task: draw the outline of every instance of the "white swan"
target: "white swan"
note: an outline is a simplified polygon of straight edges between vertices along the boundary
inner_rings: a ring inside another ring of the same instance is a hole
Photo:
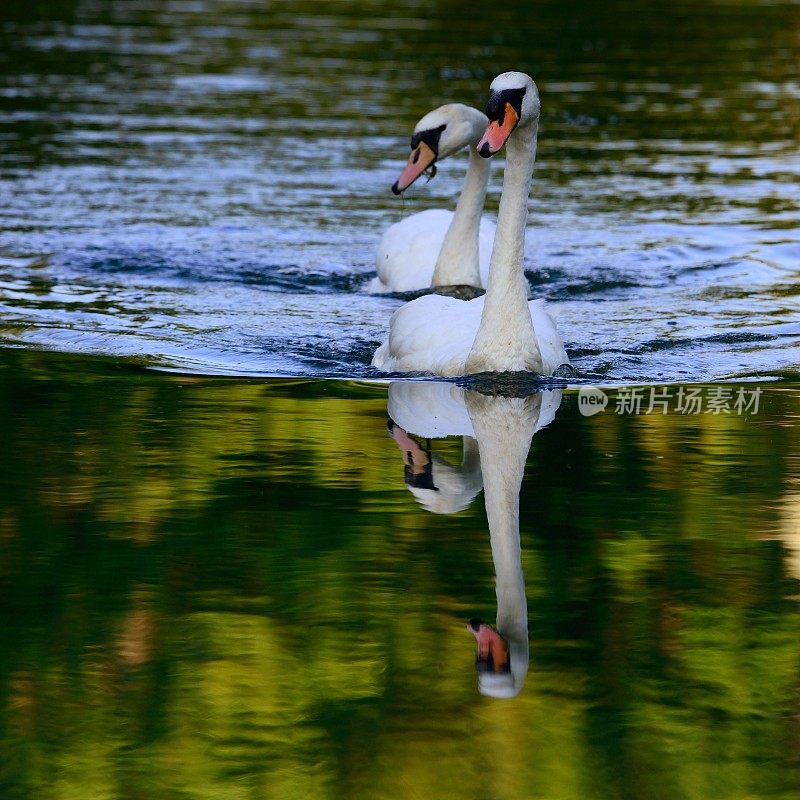
[[[412,151],[407,166],[392,189],[398,195],[438,161],[469,147],[469,165],[455,212],[442,209],[431,209],[414,214],[391,226],[383,235],[376,254],[376,277],[368,284],[368,290],[374,292],[402,292],[451,286],[486,287],[495,223],[481,217],[491,165],[477,154],[475,147],[486,128],[487,118],[478,110],[462,104],[446,104],[425,115],[416,125],[411,142]]]
[[[477,640],[478,652],[477,662],[479,691],[484,695],[501,698],[515,697],[521,689],[528,671],[529,655],[527,606],[522,568],[519,529],[519,495],[526,461],[533,435],[553,420],[561,401],[561,391],[546,391],[523,398],[490,397],[449,384],[426,382],[399,382],[390,384],[388,409],[391,417],[407,431],[428,438],[459,434],[464,437],[466,461],[467,446],[478,451],[479,483],[472,476],[474,466],[461,481],[476,493],[483,487],[496,580],[497,612],[495,629],[477,619],[470,621],[469,628]],[[435,469],[431,476],[436,487],[424,490],[431,494],[453,491],[450,486],[439,486]],[[430,497],[421,498],[414,492],[427,508]],[[454,513],[449,512],[437,507],[438,513]]]
[[[528,198],[535,158],[540,105],[537,89],[532,79],[523,73],[509,72],[498,76],[492,83],[487,112],[490,122],[478,146],[480,154],[487,158],[495,153],[507,142],[506,166],[486,296],[465,302],[438,295],[423,296],[404,305],[391,316],[389,338],[376,350],[371,364],[385,371],[402,372],[417,371],[449,376],[490,372],[528,372],[550,375],[569,361],[555,323],[541,299],[527,302],[528,285],[523,272],[523,252]]]

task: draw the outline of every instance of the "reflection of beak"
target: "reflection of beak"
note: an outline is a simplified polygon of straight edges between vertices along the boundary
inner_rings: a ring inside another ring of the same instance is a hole
[[[492,156],[501,149],[519,122],[519,116],[510,103],[506,102],[503,117],[499,120],[491,120],[484,134],[477,146],[478,153],[485,158]]]
[[[407,188],[427,169],[434,163],[437,157],[436,153],[424,142],[422,142],[411,152],[406,166],[398,179],[392,187],[392,192],[396,195],[398,195]]]
[[[480,672],[490,672],[501,673],[510,671],[509,646],[505,639],[490,626],[477,619],[473,619],[468,623],[467,628],[475,637],[477,644],[476,669]]]
[[[433,483],[433,465],[431,455],[430,439],[426,439],[426,445],[424,450],[416,440],[390,418],[387,425],[390,435],[394,440],[403,455],[404,465],[404,478],[407,485],[414,488],[432,489],[434,491],[440,491]]]

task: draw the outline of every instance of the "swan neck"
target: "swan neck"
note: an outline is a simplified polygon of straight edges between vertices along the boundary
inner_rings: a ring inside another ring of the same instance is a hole
[[[541,394],[523,398],[491,398],[470,391],[465,398],[479,447],[484,488],[484,495],[496,580],[497,609],[496,628],[512,647],[512,668],[518,688],[527,671],[528,659],[528,615],[522,566],[519,527],[519,495],[528,453],[541,408]]]
[[[432,287],[461,284],[478,287],[482,286],[479,265],[479,243],[480,221],[483,209],[491,166],[490,160],[482,158],[473,147],[469,146],[469,164],[460,196],[450,225],[444,239],[435,267],[431,283]]]
[[[485,372],[530,371],[542,373],[543,366],[528,307],[528,284],[523,271],[524,241],[528,210],[528,201],[536,152],[537,136],[537,122],[518,129],[509,137],[506,147],[507,152],[502,194],[498,213],[496,235],[490,263],[490,270],[481,320],[466,366],[467,373]]]

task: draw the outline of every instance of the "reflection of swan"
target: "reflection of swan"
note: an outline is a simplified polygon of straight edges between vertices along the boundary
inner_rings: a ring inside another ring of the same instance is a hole
[[[488,397],[450,384],[401,382],[390,384],[389,413],[408,432],[428,438],[450,435],[463,435],[465,442],[474,440],[477,444],[492,551],[496,575],[497,611],[496,631],[478,620],[471,621],[470,628],[475,635],[478,646],[479,689],[482,694],[495,697],[513,697],[521,690],[528,668],[529,654],[526,598],[521,563],[519,528],[519,494],[527,456],[534,433],[552,421],[561,401],[561,391],[547,391],[524,398]]]
[[[465,302],[437,295],[427,295],[405,304],[391,316],[389,338],[374,352],[373,365],[387,371],[419,371],[449,376],[487,372],[526,371],[549,375],[569,361],[554,321],[546,309],[543,300],[527,301],[527,283],[523,271],[523,251],[528,199],[535,157],[539,114],[538,92],[532,80],[522,73],[506,73],[493,80],[487,112],[490,122],[479,145],[480,154],[487,157],[495,153],[508,141],[506,167],[486,296]]]
[[[416,125],[412,139],[412,152],[405,170],[392,188],[398,195],[435,163],[469,146],[469,165],[455,212],[442,209],[430,209],[410,216],[391,226],[382,237],[376,256],[377,277],[369,284],[369,290],[375,292],[401,292],[444,287],[485,287],[495,226],[490,220],[481,218],[491,164],[479,156],[475,148],[487,125],[487,118],[479,110],[460,104],[447,104],[425,115]]]
[[[390,432],[404,455],[406,485],[422,506],[434,513],[451,514],[466,509],[483,487],[480,460],[472,426],[463,399],[463,390],[452,384],[423,382],[396,382],[389,385],[388,410],[390,421]],[[463,436],[463,452],[461,465],[451,465],[432,452],[429,446],[424,449],[408,436],[410,432],[427,440],[451,436]]]
[[[795,580],[800,580],[800,493],[788,493],[783,501],[781,511],[781,521],[779,529],[774,533],[763,537],[769,540],[780,540],[785,551],[784,560],[784,567],[788,575]]]
[[[476,621],[469,623],[478,643],[479,691],[485,695],[500,698],[515,697],[521,690],[528,670],[529,652],[527,605],[522,569],[519,529],[519,494],[527,456],[534,433],[552,420],[560,402],[560,391],[539,393],[525,398],[488,397],[474,392],[466,393],[465,401],[472,420],[479,448],[484,485],[484,496],[496,577],[497,612],[496,629],[500,637],[495,639],[490,628]],[[498,664],[497,651],[506,642],[511,664]],[[482,659],[481,648],[488,644],[493,657],[491,664]]]
[[[406,486],[422,506],[432,513],[452,514],[467,508],[483,486],[482,482],[479,455],[475,440],[465,436],[463,440],[463,452],[461,465],[450,464],[431,451],[429,439],[424,448],[408,435],[407,431],[390,420],[389,431],[404,456]]]

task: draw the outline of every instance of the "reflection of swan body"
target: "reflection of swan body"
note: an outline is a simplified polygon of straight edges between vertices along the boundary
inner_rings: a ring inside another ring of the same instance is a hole
[[[435,163],[469,146],[469,165],[455,212],[442,209],[430,209],[410,216],[391,226],[384,234],[379,244],[376,259],[377,277],[367,286],[370,292],[402,292],[449,286],[486,287],[495,224],[486,218],[481,218],[491,164],[479,156],[475,148],[487,124],[487,118],[479,110],[460,104],[447,104],[425,115],[415,127],[409,163],[392,190],[399,194]]]
[[[539,110],[538,92],[532,80],[521,73],[507,73],[494,80],[487,113],[491,121],[480,144],[481,155],[488,156],[498,151],[507,140],[507,160],[486,296],[465,302],[437,295],[428,295],[405,304],[391,316],[389,338],[375,352],[372,364],[382,370],[400,372],[417,371],[449,376],[487,372],[526,371],[549,375],[568,360],[560,335],[542,300],[527,301],[527,283],[523,271],[523,251],[528,199],[536,150]]]
[[[389,385],[389,414],[408,431],[424,437],[463,435],[466,441],[477,447],[496,578],[497,610],[496,633],[484,624],[471,627],[478,640],[479,656],[485,643],[507,650],[508,669],[494,670],[497,661],[479,663],[479,690],[484,695],[501,698],[515,697],[521,689],[527,673],[529,660],[527,605],[522,569],[519,530],[519,494],[527,456],[534,433],[552,422],[561,401],[561,391],[547,391],[524,398],[488,397],[450,384],[427,382],[400,382]]]
[[[388,415],[398,424],[408,432],[426,438],[442,438],[450,436],[475,436],[472,423],[464,402],[464,390],[455,384],[429,381],[399,381],[390,383],[388,395]]]
[[[432,381],[397,381],[390,384],[387,409],[390,417],[408,432],[426,438],[441,438],[451,436],[476,436],[472,416],[465,403],[467,392],[457,384]],[[552,422],[561,402],[561,391],[545,391],[537,394],[539,401],[535,427],[531,435]]]

